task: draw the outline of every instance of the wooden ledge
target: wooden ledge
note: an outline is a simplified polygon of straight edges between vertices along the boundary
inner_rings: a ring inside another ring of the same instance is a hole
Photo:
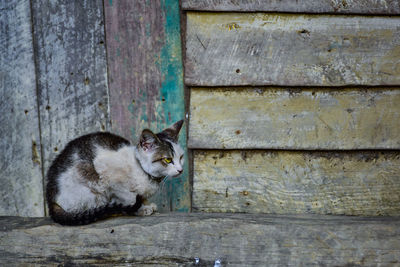
[[[400,217],[358,217],[310,215],[304,216],[283,216],[248,214],[173,213],[144,217],[121,217],[85,226],[73,227],[63,227],[45,218],[0,217],[0,266],[35,264],[72,264],[125,266],[130,265],[212,266],[217,259],[221,260],[223,266],[262,266],[267,265],[272,266],[341,265],[351,264],[364,266],[375,265],[391,265],[400,263]],[[200,261],[196,264],[196,257]]]

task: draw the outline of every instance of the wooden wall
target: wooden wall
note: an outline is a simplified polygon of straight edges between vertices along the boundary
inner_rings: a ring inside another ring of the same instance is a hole
[[[238,212],[292,214],[316,213],[320,214],[371,215],[400,215],[400,71],[400,6],[398,1],[240,1],[208,0],[200,1],[182,0],[182,6],[186,13],[185,83],[190,87],[190,119],[188,145],[194,151],[193,170],[193,210],[211,212]]]
[[[184,97],[179,0],[147,1],[111,1],[104,1],[107,39],[107,55],[109,71],[109,81],[112,130],[127,138],[136,140],[143,128],[149,128],[155,131],[160,131],[175,122],[185,118],[185,108]],[[188,158],[186,158],[183,174],[179,178],[167,180],[159,194],[154,197],[161,211],[169,211],[173,210],[186,211],[190,209],[190,202],[188,164]],[[186,125],[183,126],[179,140],[182,147],[186,148]]]
[[[188,138],[183,133],[179,142],[193,151],[193,185],[189,184],[188,159],[184,175],[177,179],[168,181],[155,199],[162,211],[179,210],[248,212],[346,214],[351,215],[400,215],[400,177],[399,173],[400,141],[400,49],[400,5],[398,1],[351,0],[341,1],[272,1],[188,0],[136,1],[15,1],[0,1],[1,117],[1,161],[0,215],[42,216],[46,214],[44,197],[44,175],[51,161],[70,139],[88,132],[110,130],[134,141],[143,127],[159,130],[176,121],[185,117],[185,95],[190,96]],[[185,74],[183,78],[181,39],[181,31],[185,36]],[[179,3],[183,9],[182,32]],[[189,88],[185,93],[183,80]]]
[[[0,131],[0,162],[1,166],[0,171],[1,184],[0,189],[0,215],[44,216],[44,206],[41,160],[41,145],[37,104],[35,69],[32,42],[30,4],[28,0],[20,1],[14,0],[12,1],[2,1],[0,8],[0,92],[1,96],[0,117],[1,126]]]
[[[185,117],[179,2],[174,0],[152,1],[104,1],[100,0],[68,1],[59,0],[45,1],[0,1],[0,77],[1,111],[0,148],[2,152],[0,156],[1,167],[0,172],[0,215],[41,216],[46,214],[44,197],[45,174],[51,162],[68,141],[83,134],[96,131],[113,131],[135,142],[138,135],[143,128],[150,128],[155,131],[160,130],[172,123]],[[187,162],[184,174],[180,178],[168,181],[155,199],[162,211],[176,210],[187,211],[190,207],[188,168]],[[185,128],[179,142],[186,147]]]

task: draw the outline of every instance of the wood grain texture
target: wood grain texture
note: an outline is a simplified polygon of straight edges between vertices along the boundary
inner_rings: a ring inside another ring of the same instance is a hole
[[[321,214],[338,214],[364,216],[386,215],[395,216],[400,216],[400,152],[317,152],[259,151],[197,151],[194,156],[193,201],[193,210],[212,212],[238,212],[261,213],[294,214],[314,213]]]
[[[32,41],[30,4],[28,0],[0,1],[0,96],[1,100],[0,111],[0,184],[0,215],[39,216],[44,216],[43,186],[41,168],[39,125],[36,92],[36,81]]]
[[[355,149],[400,149],[400,92],[399,88],[332,88],[328,89],[314,88],[275,88],[192,88],[191,92],[189,144],[190,148],[225,149],[308,149],[328,150]]]
[[[383,1],[369,0],[298,0],[258,0],[254,1],[242,0],[239,1],[235,0],[182,0],[182,7],[184,10],[219,11],[248,11],[283,12],[306,13],[321,13],[344,14],[385,14],[389,15],[400,14],[400,3],[396,0],[387,0]]]
[[[136,142],[143,129],[148,128],[154,131],[159,131],[173,123],[184,118],[185,112],[183,82],[182,49],[181,51],[179,2],[174,0],[164,0],[160,1],[104,1],[105,5],[107,48],[110,80],[109,80],[111,107],[112,130],[135,142]],[[164,188],[154,199],[162,211],[178,210],[185,211],[190,210],[190,200],[188,176],[188,167],[186,163],[183,175],[176,179],[169,179],[162,188]],[[181,128],[180,143],[185,149],[186,145],[185,128]]]
[[[50,163],[69,141],[85,133],[109,129],[107,74],[103,11],[102,1],[60,1],[32,1],[32,6],[34,22],[34,42],[38,79],[38,93],[40,108],[41,129],[44,163],[46,172]]]
[[[184,214],[180,213],[142,218],[118,218],[104,222],[81,227],[62,227],[52,223],[47,219],[0,218],[0,262],[3,266],[48,265],[79,265],[114,266],[214,266],[215,259],[221,259],[221,266],[398,266],[400,256],[400,218],[367,218],[336,216],[275,216],[240,214]],[[199,263],[195,265],[195,258],[199,258]]]
[[[188,85],[205,86],[264,85],[303,86],[384,85],[400,85],[400,17],[316,15],[253,13],[225,13],[187,12],[187,20],[185,81]]]

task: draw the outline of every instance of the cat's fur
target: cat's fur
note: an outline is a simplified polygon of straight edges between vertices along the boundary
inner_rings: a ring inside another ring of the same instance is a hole
[[[118,214],[138,215],[149,215],[156,211],[156,204],[145,205],[146,199],[156,192],[162,179],[166,177],[176,177],[183,171],[183,151],[177,142],[179,133],[184,121],[180,121],[156,135],[148,129],[143,130],[137,145],[133,147],[126,139],[110,133],[100,132],[82,136],[69,142],[62,152],[54,160],[47,173],[47,189],[46,194],[50,215],[58,223],[68,225],[77,225],[86,224]]]

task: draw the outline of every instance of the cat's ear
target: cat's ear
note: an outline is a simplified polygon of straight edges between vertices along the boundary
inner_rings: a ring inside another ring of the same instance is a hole
[[[160,142],[157,136],[151,131],[147,129],[146,129],[142,131],[140,138],[139,144],[141,148],[145,151],[151,150],[152,149],[156,147],[160,144]]]
[[[184,122],[183,120],[180,120],[168,128],[165,129],[161,132],[156,135],[161,139],[167,139],[172,141],[175,143],[177,143],[180,131]]]

